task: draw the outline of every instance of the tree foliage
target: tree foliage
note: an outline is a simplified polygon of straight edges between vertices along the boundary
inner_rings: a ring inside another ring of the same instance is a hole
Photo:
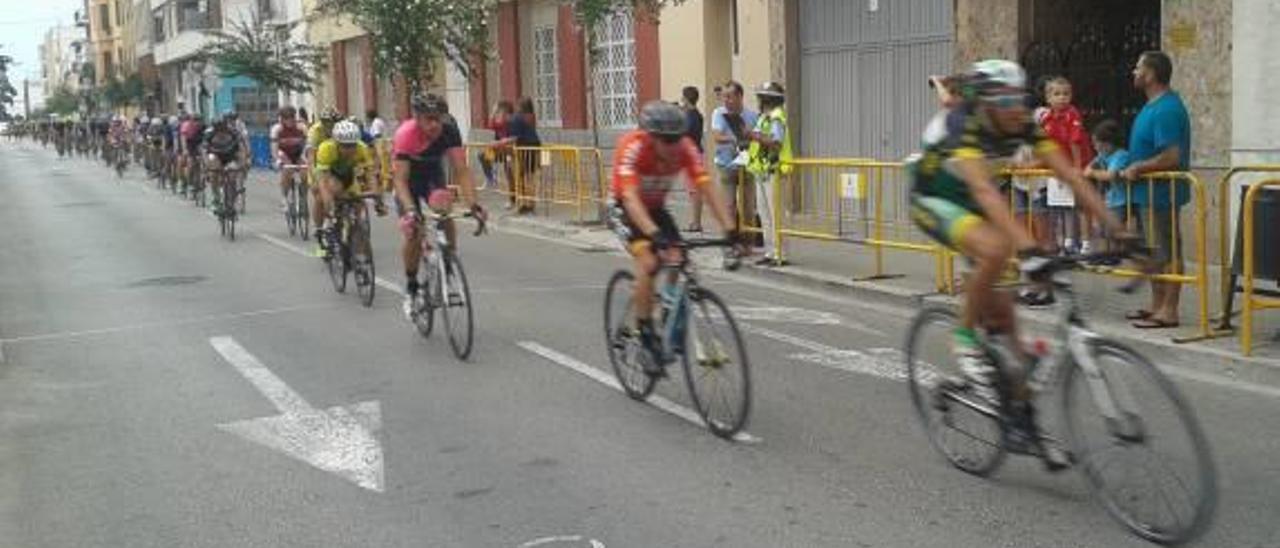
[[[118,108],[133,105],[139,105],[144,96],[144,85],[139,74],[135,73],[122,80],[114,79],[100,90],[102,102],[113,108]]]
[[[79,106],[79,97],[66,86],[61,86],[45,99],[45,111],[50,114],[66,115],[76,112]]]
[[[230,29],[217,29],[204,32],[215,39],[200,50],[198,57],[214,64],[224,76],[242,76],[250,78],[267,87],[280,90],[305,93],[312,91],[318,74],[326,65],[326,53],[323,47],[292,41],[288,38],[291,30],[298,24],[276,25],[263,24],[256,14],[249,20],[240,20],[233,23]]]
[[[11,85],[7,75],[8,69],[14,60],[9,56],[0,54],[0,118],[9,118],[8,107],[12,106],[15,98],[17,94],[17,90]]]
[[[627,10],[641,16],[656,17],[664,7],[682,4],[688,0],[572,0],[575,15],[584,29],[594,29],[610,15],[620,11]]]
[[[468,77],[472,74],[474,59],[487,54],[488,40],[488,23],[498,0],[318,0],[318,6],[322,13],[349,17],[352,22],[369,32],[372,43],[374,65],[378,72],[403,77],[413,91],[424,90],[439,72],[441,59],[451,64]]]

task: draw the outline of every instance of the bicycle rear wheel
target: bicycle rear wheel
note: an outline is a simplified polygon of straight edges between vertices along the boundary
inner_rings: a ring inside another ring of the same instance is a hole
[[[298,223],[298,215],[297,192],[296,186],[290,186],[286,196],[286,206],[284,214],[288,230],[289,235],[293,236],[297,234],[299,228]]]
[[[1097,376],[1074,364],[1064,373],[1062,401],[1065,430],[1089,489],[1112,517],[1140,537],[1156,543],[1175,544],[1189,541],[1204,531],[1212,519],[1217,503],[1216,473],[1206,438],[1193,412],[1174,384],[1147,359],[1121,343],[1100,339],[1091,344]],[[1107,418],[1104,409],[1113,408],[1113,418]]]
[[[242,194],[237,187],[237,184],[233,178],[229,177],[224,177],[223,186],[224,196],[222,202],[223,206],[222,208],[223,212],[222,217],[226,226],[226,231],[227,235],[231,241],[235,241],[235,232],[237,219],[238,215],[235,203],[238,198]]]
[[[351,256],[352,268],[358,293],[364,306],[371,307],[374,297],[376,286],[375,270],[370,238],[370,231],[367,215],[357,221],[352,228],[351,245]]]
[[[965,378],[950,352],[952,334],[959,321],[956,313],[947,308],[927,307],[920,311],[910,327],[905,349],[907,379],[912,401],[931,445],[959,470],[981,477],[989,475],[1002,464],[1007,454],[1003,441],[1003,423],[992,410],[971,395]]]
[[[688,297],[691,318],[685,330],[685,348],[681,354],[687,384],[695,407],[710,430],[719,437],[730,439],[745,427],[751,408],[751,389],[748,358],[743,339],[735,321],[728,308],[718,296],[710,290],[698,287],[690,290]]]
[[[634,277],[630,272],[620,270],[614,273],[607,285],[604,309],[604,327],[606,347],[611,365],[620,385],[629,397],[638,401],[643,401],[651,394],[657,379],[645,373],[640,360],[649,358],[641,344],[635,321],[632,300],[635,282]]]
[[[305,241],[309,239],[310,231],[309,191],[305,185],[299,185],[295,184],[295,190],[298,209],[298,213],[296,217],[296,221],[298,225],[298,229],[301,239]]]
[[[466,360],[472,351],[474,325],[473,310],[469,288],[462,264],[452,249],[437,250],[442,253],[443,276],[441,280],[441,313],[446,333],[455,356],[462,360]]]
[[[435,263],[437,255],[433,253],[424,255],[421,261],[420,272],[426,277],[420,284],[414,305],[416,307],[412,319],[420,335],[425,338],[431,335],[434,325],[435,297],[440,294],[438,269]]]

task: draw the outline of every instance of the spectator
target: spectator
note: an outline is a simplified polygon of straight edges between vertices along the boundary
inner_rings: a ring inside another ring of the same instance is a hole
[[[477,153],[479,161],[486,179],[486,186],[490,187],[496,185],[496,179],[493,169],[494,162],[500,162],[504,164],[507,170],[508,189],[510,200],[509,205],[514,205],[515,194],[514,181],[510,172],[510,165],[507,160],[510,156],[510,149],[495,144]],[[511,102],[507,100],[500,100],[495,104],[485,127],[494,133],[494,142],[498,143],[506,140],[509,136],[508,124],[514,112],[514,108]]]
[[[366,109],[366,131],[371,141],[374,154],[375,171],[378,175],[378,187],[385,192],[391,192],[390,164],[387,138],[387,130],[385,121],[380,117],[376,109]]]
[[[297,113],[300,121],[305,127],[310,127],[311,121],[307,109],[304,107],[299,107]]]
[[[376,109],[370,109],[366,111],[366,122],[367,130],[372,137],[376,140],[382,139],[386,133],[386,126],[385,122],[379,115]]]
[[[1090,164],[1093,155],[1080,111],[1072,104],[1073,93],[1071,84],[1066,78],[1060,76],[1049,79],[1045,84],[1043,90],[1047,107],[1039,121],[1046,134],[1060,145],[1075,167],[1082,169]],[[1060,227],[1061,242],[1067,253],[1081,252],[1086,254],[1092,251],[1089,236],[1091,220],[1078,216],[1074,212],[1074,198],[1065,184],[1052,179],[1049,186],[1058,186],[1050,193],[1063,196],[1058,205],[1050,204],[1054,224]]]
[[[1119,219],[1125,220],[1127,225],[1130,218],[1129,196],[1130,190],[1129,183],[1120,177],[1120,172],[1129,164],[1129,153],[1124,148],[1120,125],[1113,120],[1108,119],[1099,123],[1092,132],[1092,145],[1097,154],[1090,166],[1084,170],[1085,177],[1106,186],[1105,199],[1107,208]],[[1115,249],[1115,241],[1110,241],[1110,249]],[[1104,264],[1113,267],[1118,261]],[[1108,238],[1115,238],[1115,234],[1108,234]]]
[[[712,138],[715,145],[714,158],[718,178],[732,211],[736,212],[736,220],[740,225],[743,219],[755,219],[755,198],[754,185],[750,177],[744,176],[745,159],[741,158],[750,143],[749,132],[756,126],[759,116],[756,112],[744,107],[744,90],[740,83],[731,81],[723,86],[720,96],[722,105],[713,111],[711,124]]]
[[[700,153],[704,153],[704,133],[705,119],[696,106],[700,96],[699,90],[692,86],[685,86],[682,91],[681,106],[686,115],[687,135],[694,143]],[[690,192],[692,212],[691,224],[685,229],[690,232],[701,232],[702,202],[701,194],[691,187]]]
[[[536,129],[536,119],[533,100],[526,96],[518,101],[518,112],[508,120],[508,137],[500,143],[505,146],[528,147],[541,147],[541,141]],[[530,213],[535,209],[531,189],[534,189],[532,179],[535,175],[540,162],[540,150],[525,150],[516,152],[516,169],[518,182],[515,198],[512,204],[520,215]]]
[[[781,196],[774,189],[779,176],[790,172],[790,166],[784,165],[791,160],[791,140],[784,107],[785,97],[783,86],[774,82],[766,82],[756,90],[761,112],[754,131],[750,134],[751,142],[749,153],[748,170],[755,176],[757,204],[761,211],[761,228],[764,234],[764,255],[756,264],[770,266],[786,266],[785,254],[780,238],[775,239],[775,230],[780,220],[777,216],[781,206],[776,202]]]
[[[1158,51],[1142,53],[1133,70],[1133,83],[1148,99],[1134,122],[1129,141],[1130,165],[1121,172],[1123,179],[1136,182],[1145,174],[1166,171],[1186,171],[1190,163],[1191,129],[1188,112],[1180,96],[1169,88],[1173,69],[1171,61],[1167,55]],[[1189,183],[1158,180],[1135,188],[1132,199],[1145,223],[1147,241],[1154,247],[1156,260],[1163,264],[1166,272],[1181,273],[1183,269],[1179,215],[1180,208],[1190,201]],[[1175,327],[1179,325],[1180,283],[1151,280],[1152,299],[1150,309],[1134,311],[1127,315],[1135,327],[1146,329]]]

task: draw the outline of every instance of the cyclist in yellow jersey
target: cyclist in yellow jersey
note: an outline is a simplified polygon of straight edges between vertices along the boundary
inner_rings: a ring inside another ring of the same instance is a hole
[[[1031,119],[1023,69],[1015,63],[999,59],[977,62],[967,73],[958,77],[956,94],[944,87],[938,90],[946,108],[934,117],[925,131],[921,155],[907,166],[913,182],[911,202],[913,219],[930,237],[970,258],[976,266],[965,287],[966,296],[960,325],[953,334],[953,353],[976,395],[989,401],[997,401],[995,364],[977,342],[975,329],[983,328],[991,335],[1018,340],[1012,298],[993,288],[1015,252],[1024,258],[1023,268],[1032,272],[1044,253],[1024,226],[1015,221],[1008,204],[993,181],[995,172],[1023,146],[1030,146],[1041,161],[1073,189],[1078,205],[1101,220],[1108,230],[1129,241],[1134,238],[1106,207],[1100,195]],[[1023,401],[1027,394],[1024,383],[1015,382],[1012,396]],[[1027,356],[1015,341],[1019,360],[1026,364]]]
[[[329,219],[337,197],[342,195],[355,196],[368,192],[377,192],[376,182],[372,177],[374,164],[372,152],[360,139],[360,129],[353,123],[344,121],[334,125],[331,137],[320,144],[315,153],[315,169],[319,200],[316,209],[324,223],[317,223],[317,253],[324,253],[320,243],[324,241],[322,235],[329,227]],[[380,216],[385,214],[385,209],[379,200],[376,210]]]
[[[304,154],[310,173],[309,181],[317,181],[318,176],[316,158],[316,153],[319,147],[330,138],[334,126],[340,120],[340,115],[334,107],[327,107],[320,114],[317,121],[307,130],[307,142]],[[321,207],[312,207],[311,210],[313,226],[320,227],[325,218]],[[311,184],[310,188],[313,204],[319,206],[320,194],[318,184]]]

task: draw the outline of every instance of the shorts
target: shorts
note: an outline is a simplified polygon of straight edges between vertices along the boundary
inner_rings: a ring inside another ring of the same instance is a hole
[[[1163,265],[1176,267],[1176,270],[1170,267],[1170,271],[1181,273],[1183,259],[1182,238],[1179,215],[1177,210],[1172,211],[1167,207],[1155,208],[1139,207],[1135,206],[1132,211],[1135,229],[1153,249],[1155,262]]]
[[[279,149],[280,153],[286,158],[284,163],[294,165],[299,165],[303,164],[303,150],[301,149],[291,152],[285,149]]]
[[[913,194],[911,200],[911,213],[913,221],[930,237],[952,249],[959,251],[961,243],[970,231],[986,222],[985,218],[978,212],[947,199],[938,197]]]
[[[238,161],[240,157],[236,151],[222,152],[209,151],[209,155],[215,157],[224,168],[229,165]]]
[[[440,210],[453,200],[452,191],[443,182],[433,183],[414,179],[409,180],[409,188],[415,211],[422,213],[421,205],[425,201],[431,209]]]
[[[189,157],[197,157],[199,154],[200,141],[196,140],[187,140],[185,143],[185,155]]]
[[[610,198],[607,206],[608,210],[608,225],[629,253],[635,255],[642,246],[646,246],[651,243],[651,239],[637,228],[629,217],[623,205],[614,198]],[[670,242],[680,241],[680,231],[674,218],[666,208],[647,209],[648,213],[662,235]]]

